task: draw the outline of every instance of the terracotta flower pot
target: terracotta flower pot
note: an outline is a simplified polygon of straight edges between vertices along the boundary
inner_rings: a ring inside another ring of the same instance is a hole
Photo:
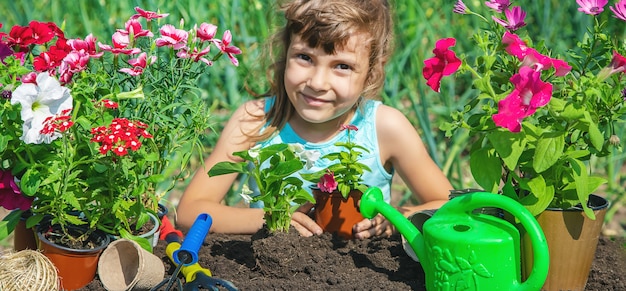
[[[57,272],[60,279],[60,290],[74,290],[82,288],[91,282],[94,278],[96,273],[99,256],[109,243],[109,236],[98,230],[94,231],[88,239],[95,244],[95,247],[90,249],[75,249],[62,246],[50,241],[44,232],[51,226],[40,225],[37,230],[37,236],[39,245],[39,249],[54,264],[58,271]],[[76,232],[76,235],[80,235],[81,228],[75,227],[71,230]]]
[[[590,270],[594,257],[604,219],[609,203],[605,198],[595,195],[590,195],[589,207],[595,212],[596,220],[589,219],[579,207],[564,210],[560,209],[549,208],[537,216],[537,220],[545,235],[549,250],[550,262],[547,280],[541,290],[585,290]],[[528,236],[524,233],[522,243],[522,268],[524,277],[531,272],[532,260],[532,251],[527,248],[530,243]]]
[[[332,193],[323,192],[315,187],[312,192],[316,201],[315,210],[315,219],[317,223],[325,232],[334,233],[346,239],[354,238],[352,229],[355,224],[365,219],[359,211],[358,204],[362,196],[362,192],[358,190],[352,190],[347,198],[344,198],[338,190]]]

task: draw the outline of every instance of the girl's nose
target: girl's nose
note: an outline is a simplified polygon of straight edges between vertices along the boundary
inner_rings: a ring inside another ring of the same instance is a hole
[[[311,72],[311,76],[309,78],[307,82],[307,86],[316,91],[325,91],[330,89],[329,75],[328,74],[327,70],[321,69],[316,69]]]

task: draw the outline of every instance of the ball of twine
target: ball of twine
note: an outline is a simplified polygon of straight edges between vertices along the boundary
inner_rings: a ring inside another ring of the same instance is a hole
[[[12,291],[31,290],[49,290],[54,291],[58,290],[59,280],[56,269],[52,262],[44,255],[37,251],[28,249],[17,252],[11,250],[0,253],[0,290]]]

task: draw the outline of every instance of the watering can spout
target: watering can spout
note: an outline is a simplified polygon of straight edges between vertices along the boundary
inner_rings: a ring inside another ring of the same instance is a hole
[[[424,257],[424,243],[422,233],[396,209],[384,201],[382,191],[376,187],[370,187],[362,196],[360,204],[360,210],[362,215],[366,218],[370,219],[374,217],[379,213],[381,214],[395,226],[398,231],[406,239],[413,250],[417,254],[418,258]]]

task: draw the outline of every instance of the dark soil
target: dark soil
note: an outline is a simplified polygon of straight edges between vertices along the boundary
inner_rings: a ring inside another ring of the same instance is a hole
[[[402,248],[401,237],[397,234],[389,238],[380,238],[347,241],[329,234],[307,238],[301,237],[292,229],[289,233],[268,237],[262,230],[254,235],[235,235],[209,234],[199,252],[199,263],[202,267],[209,268],[215,277],[230,281],[241,290],[424,290],[424,274],[420,264],[409,258]],[[603,290],[626,290],[626,239],[601,237],[586,287],[586,291]],[[166,267],[166,277],[175,269],[164,254],[166,243],[161,240],[155,250],[155,254],[161,257]],[[97,278],[82,290],[105,290]]]

